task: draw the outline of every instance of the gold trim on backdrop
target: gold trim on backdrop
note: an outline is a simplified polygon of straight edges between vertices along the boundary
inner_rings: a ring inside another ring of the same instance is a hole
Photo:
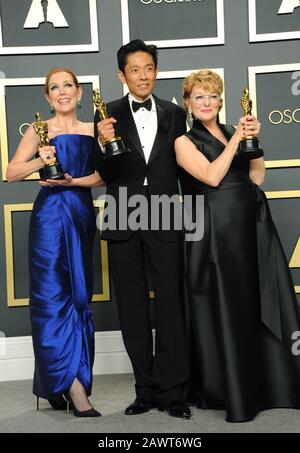
[[[2,180],[7,182],[6,173],[6,169],[9,161],[8,144],[7,118],[6,115],[6,100],[5,91],[6,87],[11,86],[35,86],[40,85],[42,88],[45,82],[45,77],[38,77],[34,78],[14,78],[0,79],[0,119],[1,117],[0,126],[0,147],[1,151],[2,171]],[[92,83],[92,89],[100,88],[99,75],[88,75],[86,76],[78,76],[79,83]],[[39,180],[39,174],[40,173],[36,172],[24,179],[26,180]],[[92,104],[92,98],[91,100],[91,106]],[[34,119],[32,115],[32,120]],[[26,119],[31,121],[31,119]]]
[[[293,269],[296,268],[300,268],[300,236],[298,239],[295,247],[291,258],[290,260],[289,267]],[[300,294],[300,286],[296,284],[295,288],[295,292],[298,294]]]
[[[293,253],[289,264],[290,268],[300,268],[300,236],[298,239]]]
[[[192,73],[198,71],[203,68],[197,68],[195,69],[191,69],[175,71],[160,71],[157,76],[157,80],[170,79],[183,79]],[[225,83],[224,85],[224,91],[222,95],[223,101],[223,107],[219,113],[221,123],[226,124],[226,96]],[[224,80],[224,68],[210,68],[214,71]],[[123,84],[123,92],[125,96],[128,92],[127,84]],[[178,101],[173,97],[173,102],[177,104],[179,103],[174,101]],[[179,102],[183,101],[181,96]]]
[[[300,167],[300,159],[288,159],[284,160],[275,160],[265,161],[265,166],[267,169],[286,168]]]
[[[22,204],[4,204],[4,218],[5,240],[6,271],[7,293],[7,306],[12,307],[25,306],[29,304],[29,298],[22,298],[16,299],[14,289],[14,273],[13,250],[13,242],[12,219],[12,212],[17,211],[28,211],[32,210],[33,204],[31,203],[26,203]]]
[[[103,240],[100,240],[100,253],[102,265],[102,294],[94,294],[92,300],[93,302],[104,301],[110,300],[110,289],[109,270],[108,255],[108,251],[107,242]],[[99,214],[103,216],[103,212],[105,204],[105,200],[94,200],[94,207],[99,208]]]
[[[31,211],[33,207],[33,203],[22,203],[18,204],[4,204],[4,218],[5,240],[6,271],[7,293],[7,306],[12,307],[29,306],[29,298],[15,298],[14,271],[13,248],[12,212]],[[110,293],[109,270],[108,260],[107,243],[101,240],[100,243],[100,249],[102,265],[102,294],[94,294],[92,300],[94,302],[110,300]],[[94,201],[94,205],[100,211],[104,209],[104,200],[99,201]]]
[[[90,37],[91,43],[87,44],[54,45],[44,46],[25,46],[5,47],[3,44],[3,33],[1,23],[2,19],[0,14],[0,55],[3,54],[13,55],[22,54],[44,54],[84,52],[92,52],[99,51],[98,24],[97,0],[89,0],[89,10],[90,32]]]
[[[269,191],[265,192],[267,198],[270,199],[279,199],[296,198],[300,198],[300,190],[288,190],[286,191]]]

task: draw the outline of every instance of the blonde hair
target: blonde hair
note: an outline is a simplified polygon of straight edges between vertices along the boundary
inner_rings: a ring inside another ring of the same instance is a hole
[[[76,76],[73,71],[67,68],[61,67],[56,67],[58,68],[54,68],[47,74],[45,82],[44,89],[47,96],[49,93],[49,81],[52,75],[57,74],[55,73],[63,72],[67,73],[71,76],[76,87],[79,88],[80,86],[80,85]]]
[[[223,81],[221,77],[215,72],[209,69],[200,70],[192,73],[184,79],[183,86],[183,100],[185,108],[188,109],[188,103],[187,101],[194,87],[194,86],[198,86],[206,91],[210,91],[216,93],[221,96],[223,92]]]

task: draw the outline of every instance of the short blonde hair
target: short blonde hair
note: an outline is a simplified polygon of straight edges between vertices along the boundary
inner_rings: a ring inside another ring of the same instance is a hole
[[[183,100],[186,110],[188,107],[187,101],[190,96],[194,86],[198,86],[206,91],[210,91],[216,93],[221,96],[223,92],[223,81],[221,77],[215,72],[209,69],[200,70],[192,73],[184,79],[183,86]]]
[[[47,74],[45,82],[44,89],[47,96],[49,93],[49,83],[51,76],[57,73],[62,72],[68,73],[71,76],[76,87],[77,88],[81,87],[80,86],[79,82],[76,76],[73,71],[67,68],[61,67],[58,67],[54,68]]]

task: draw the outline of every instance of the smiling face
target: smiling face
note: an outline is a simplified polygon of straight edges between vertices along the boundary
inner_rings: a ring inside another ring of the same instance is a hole
[[[57,72],[51,75],[48,82],[47,89],[47,100],[57,113],[68,113],[76,109],[77,102],[80,100],[82,93],[81,87],[77,87],[72,75],[67,72],[60,71],[62,72]]]
[[[195,118],[205,122],[210,121],[216,119],[222,105],[222,100],[220,96],[216,91],[210,90],[205,90],[199,85],[195,85],[192,90],[188,101],[188,105],[192,112]]]
[[[118,72],[119,78],[122,83],[126,83],[131,94],[137,99],[141,101],[147,99],[152,92],[154,87],[157,75],[157,69],[153,60],[152,56],[146,52],[141,51],[137,51],[128,55],[127,60],[125,67],[124,72],[120,71]]]
[[[183,85],[183,99],[186,110],[193,114],[194,118],[204,121],[217,121],[217,116],[222,107],[223,80],[221,78],[217,73],[209,69],[204,69],[192,73],[185,78]]]

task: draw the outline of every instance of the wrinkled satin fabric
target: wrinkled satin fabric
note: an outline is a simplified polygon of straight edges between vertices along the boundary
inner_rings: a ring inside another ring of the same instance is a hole
[[[90,396],[92,383],[92,369],[94,358],[94,330],[91,310],[89,306],[92,295],[92,253],[96,223],[91,190],[86,188],[62,187],[42,187],[35,202],[30,221],[29,245],[30,295],[30,310],[33,344],[35,355],[35,367],[33,393],[38,396],[49,399],[68,391],[76,376]],[[76,134],[63,134],[51,139],[50,144],[56,147],[57,157],[65,171],[75,178],[89,175],[94,172],[94,137]]]
[[[202,408],[226,409],[228,421],[249,421],[261,410],[277,407],[300,408],[300,355],[292,355],[293,332],[300,331],[300,315],[288,264],[272,219],[267,199],[262,191],[252,183],[248,175],[250,165],[241,159],[235,158],[226,176],[217,188],[206,186],[181,170],[180,175],[183,194],[204,195],[204,238],[200,241],[186,242],[186,266],[188,327],[193,368],[190,379],[187,399]],[[215,160],[224,149],[224,145],[209,133],[200,122],[195,122],[194,127],[187,135],[210,162]],[[228,141],[235,130],[230,126],[219,125]]]

